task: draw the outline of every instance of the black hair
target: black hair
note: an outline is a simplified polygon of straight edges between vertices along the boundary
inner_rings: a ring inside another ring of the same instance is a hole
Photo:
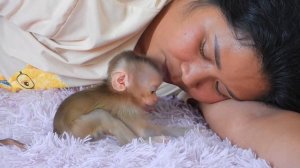
[[[268,92],[257,100],[285,109],[300,112],[300,0],[196,0],[192,3],[196,6],[204,3],[213,5],[219,8],[227,20],[229,25],[232,27],[237,39],[241,41],[250,40],[258,54],[262,64],[262,71],[265,75],[269,83],[270,87]]]

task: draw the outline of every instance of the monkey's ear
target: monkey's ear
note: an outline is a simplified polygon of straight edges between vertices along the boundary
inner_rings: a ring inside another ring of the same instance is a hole
[[[123,72],[117,71],[119,72],[113,72],[111,77],[112,81],[111,82],[113,83],[111,83],[114,90],[118,91],[122,91],[126,90],[126,89],[128,85],[128,77],[127,73],[122,71]]]

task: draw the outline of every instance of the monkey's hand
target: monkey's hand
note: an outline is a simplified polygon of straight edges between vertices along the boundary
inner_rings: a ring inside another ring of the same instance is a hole
[[[160,136],[156,136],[145,138],[143,139],[150,144],[152,144],[152,142],[157,143],[166,143],[171,139],[169,138],[171,137],[162,135]]]

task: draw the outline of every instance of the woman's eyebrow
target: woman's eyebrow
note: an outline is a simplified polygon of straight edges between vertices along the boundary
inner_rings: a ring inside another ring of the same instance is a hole
[[[220,55],[220,49],[217,36],[215,34],[214,43],[214,48],[215,62],[217,66],[218,69],[221,70]]]
[[[220,52],[220,49],[218,39],[216,35],[215,34],[214,42],[214,46],[215,62],[216,64],[218,69],[221,70]],[[236,100],[241,101],[241,99],[236,96],[229,88],[228,89],[226,85],[225,87],[228,93],[231,98]]]

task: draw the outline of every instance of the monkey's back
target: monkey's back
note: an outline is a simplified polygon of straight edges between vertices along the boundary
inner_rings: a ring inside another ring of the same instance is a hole
[[[124,94],[117,92],[112,91],[107,84],[103,84],[96,87],[77,92],[73,94],[64,100],[59,107],[55,115],[53,125],[54,132],[61,134],[64,132],[70,132],[73,122],[81,116],[88,113],[93,111],[96,109],[102,109],[109,112],[116,111],[123,106],[125,107],[128,103],[130,98],[126,97]],[[115,115],[117,114],[112,114]]]
[[[93,89],[89,89],[77,92],[73,94],[68,97],[60,104],[54,117],[53,127],[55,132],[59,134],[62,134],[65,130],[66,132],[70,131],[68,130],[73,120],[86,113],[87,113],[96,101],[94,97]]]

